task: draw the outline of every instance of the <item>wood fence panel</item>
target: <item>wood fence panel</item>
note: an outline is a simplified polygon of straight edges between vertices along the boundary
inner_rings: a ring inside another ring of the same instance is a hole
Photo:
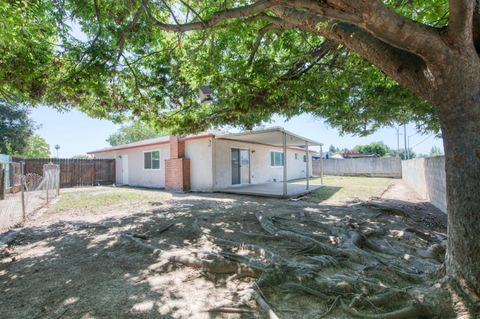
[[[40,158],[30,159],[14,158],[13,160],[18,162],[23,161],[25,162],[25,174],[34,173],[39,175],[43,175],[43,165],[46,164],[51,163],[60,165],[60,188],[83,186],[115,184],[115,160],[111,159],[71,159],[49,158]]]

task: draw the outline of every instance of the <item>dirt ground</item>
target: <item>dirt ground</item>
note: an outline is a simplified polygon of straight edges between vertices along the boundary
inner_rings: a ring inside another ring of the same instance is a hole
[[[296,273],[301,285],[320,284],[323,278],[335,276],[359,276],[369,271],[365,260],[365,267],[336,267],[342,260],[335,261],[304,250],[302,244],[283,237],[266,233],[257,216],[267,216],[278,229],[288,230],[288,234],[310,234],[310,238],[330,240],[332,247],[339,245],[334,235],[324,235],[322,225],[344,226],[362,230],[365,235],[370,230],[381,229],[386,234],[381,238],[371,240],[377,245],[397,253],[384,257],[408,269],[415,268],[422,272],[433,272],[442,260],[418,258],[432,243],[431,237],[445,237],[446,215],[421,200],[398,179],[393,181],[380,198],[364,201],[352,198],[336,204],[323,204],[306,198],[298,201],[218,194],[172,194],[160,191],[101,187],[87,190],[88,196],[105,196],[105,192],[127,200],[119,200],[117,205],[101,205],[105,200],[100,197],[97,205],[88,206],[82,198],[76,198],[76,204],[70,207],[57,203],[18,230],[15,242],[0,255],[0,318],[256,318],[264,315],[254,298],[259,295],[280,318],[351,318],[354,314],[342,310],[343,301],[349,303],[354,293],[344,292],[319,294],[294,285],[293,281],[267,281],[257,287],[252,276],[234,276],[230,273],[216,273],[179,258],[175,261],[164,256],[190,256],[193,261],[211,256],[252,256],[251,247],[259,247],[283,260],[311,266],[314,262],[332,265]],[[382,277],[381,287],[409,290],[412,282],[391,277]],[[393,311],[397,305],[360,308],[371,313]],[[257,263],[268,264],[268,257],[256,255]],[[128,197],[121,192],[131,192]]]

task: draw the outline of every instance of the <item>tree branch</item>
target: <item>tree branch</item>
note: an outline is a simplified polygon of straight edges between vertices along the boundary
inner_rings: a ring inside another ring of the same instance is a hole
[[[142,3],[150,20],[153,21],[154,25],[163,30],[168,31],[185,32],[195,30],[202,30],[216,26],[221,22],[228,19],[249,17],[262,12],[282,3],[287,2],[282,0],[264,0],[258,1],[252,4],[230,9],[219,11],[213,14],[211,18],[203,20],[199,22],[194,22],[182,24],[172,24],[164,23],[155,18],[147,0],[142,0]]]
[[[304,29],[342,44],[366,59],[382,71],[387,74],[396,81],[409,89],[416,94],[426,99],[430,99],[427,88],[429,84],[426,79],[424,72],[426,68],[425,62],[419,57],[409,52],[398,49],[384,42],[358,27],[351,24],[330,22],[322,17],[303,11],[277,7],[271,10],[276,13],[282,20],[284,25]]]
[[[247,62],[247,66],[249,66],[252,64],[255,57],[256,52],[257,52],[260,45],[261,41],[266,33],[270,30],[278,28],[277,25],[271,23],[265,26],[259,30],[258,35],[255,41],[252,46],[251,52]]]
[[[449,18],[448,32],[452,40],[458,44],[469,45],[473,42],[473,16],[476,5],[476,1],[468,0],[449,0],[449,9],[450,13]]]
[[[437,52],[444,52],[446,48],[445,44],[438,29],[416,22],[402,16],[386,6],[381,0],[360,0],[350,1],[340,0],[320,1],[296,0],[287,5],[291,8],[307,10],[323,17],[353,24],[361,28],[370,33],[377,38],[388,44],[409,52],[419,55],[426,61],[433,61],[438,62],[439,58],[443,60],[443,56]]]

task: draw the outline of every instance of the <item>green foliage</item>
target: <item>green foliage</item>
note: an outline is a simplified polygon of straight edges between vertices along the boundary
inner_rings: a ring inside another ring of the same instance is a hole
[[[90,159],[92,158],[88,155],[84,154],[78,154],[80,155],[75,155],[70,158],[74,159]]]
[[[418,130],[439,132],[437,118],[431,107],[343,46],[336,45],[323,56],[316,54],[325,42],[323,38],[301,30],[272,30],[266,33],[251,63],[248,63],[259,29],[266,25],[265,21],[234,19],[224,23],[224,27],[180,34],[164,32],[155,27],[144,12],[136,15],[142,1],[87,1],[75,0],[57,1],[49,0],[40,2],[26,0],[12,3],[3,1],[0,7],[0,23],[3,31],[0,40],[2,63],[0,70],[0,97],[16,98],[32,104],[45,103],[61,109],[76,107],[92,116],[122,121],[128,118],[142,121],[157,129],[167,129],[175,133],[198,132],[214,126],[227,124],[250,128],[270,119],[273,114],[281,114],[288,118],[305,112],[324,119],[343,133],[366,135],[381,127],[412,121],[418,122]],[[446,1],[389,1],[387,3],[400,13],[420,22],[441,25],[445,20]],[[151,5],[152,14],[161,21],[170,22],[168,4],[173,7],[182,22],[189,11],[179,2],[167,1],[163,4]],[[220,1],[188,1],[192,9],[206,17],[232,3]],[[200,103],[196,89],[205,83],[213,89],[213,99],[207,103]]]
[[[35,134],[30,136],[27,140],[27,144],[25,149],[21,152],[14,155],[19,155],[26,158],[47,158],[51,155],[50,151],[50,147],[46,140],[38,135]]]
[[[155,130],[146,125],[142,124],[138,122],[134,122],[129,125],[125,125],[120,128],[117,133],[110,135],[107,141],[111,146],[115,146],[125,144],[156,137],[163,135]]]
[[[0,100],[0,153],[15,154],[21,153],[26,149],[28,138],[32,135],[35,128],[35,124],[28,116],[28,111],[26,107],[7,103],[4,101]]]
[[[381,142],[373,142],[367,145],[360,145],[355,147],[355,149],[359,151],[361,154],[376,155],[383,157],[384,156],[390,151],[389,147],[383,142],[379,141]]]
[[[407,154],[405,154],[405,149],[400,149],[399,157],[403,160],[407,159],[406,155],[408,155],[408,159],[412,159],[417,157],[415,152],[410,148],[409,147]],[[397,150],[390,150],[390,156],[395,157],[397,156]]]
[[[328,153],[329,152],[331,154],[335,154],[340,153],[341,150],[337,147],[333,146],[335,145],[330,145]]]
[[[433,146],[430,151],[429,156],[439,156],[443,155],[442,151],[441,150],[438,146]]]

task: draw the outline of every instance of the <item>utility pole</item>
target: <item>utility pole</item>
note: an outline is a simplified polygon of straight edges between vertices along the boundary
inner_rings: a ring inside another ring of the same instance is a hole
[[[400,135],[403,135],[399,132],[400,128],[399,126],[396,127],[397,143],[397,152],[396,156],[397,158],[400,157],[400,147],[399,149],[400,141]]]
[[[404,124],[404,159],[409,159],[407,145],[407,139],[406,128],[406,124]]]

